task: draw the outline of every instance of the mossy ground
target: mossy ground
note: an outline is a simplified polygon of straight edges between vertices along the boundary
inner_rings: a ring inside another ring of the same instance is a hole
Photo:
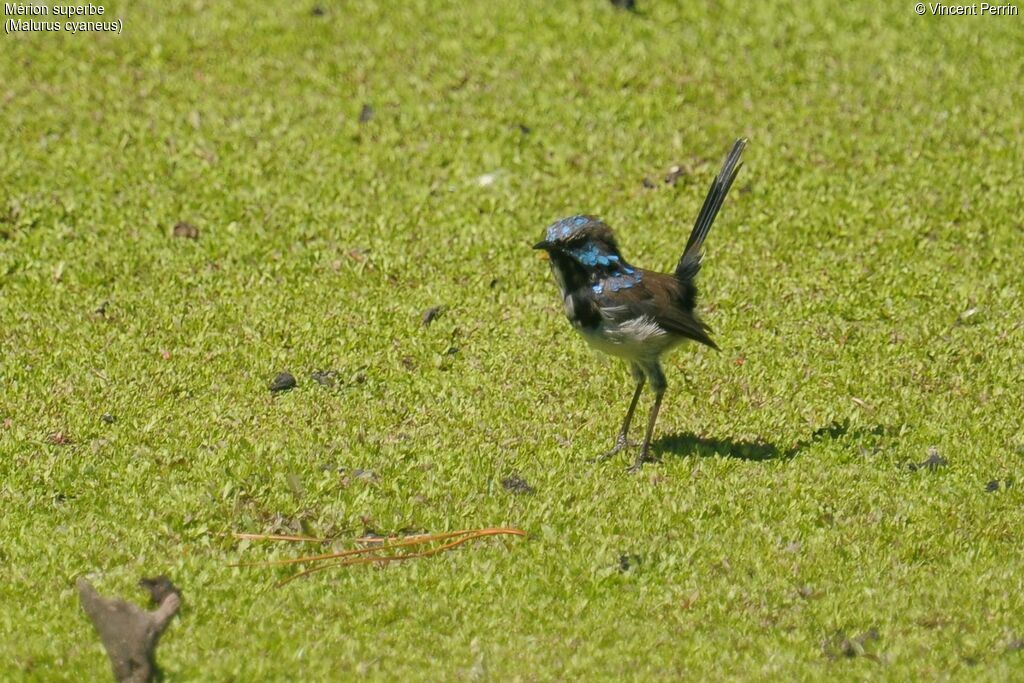
[[[373,2],[221,3],[200,1],[108,5],[125,22],[122,35],[0,35],[0,606],[0,679],[102,680],[109,666],[72,590],[75,577],[88,572],[102,592],[136,597],[138,576],[165,572],[183,589],[185,605],[158,652],[171,680],[371,679],[989,679],[1024,677],[1023,541],[1024,221],[1022,195],[1024,17],[918,17],[910,3],[742,4],[643,2],[635,15],[602,2]],[[750,137],[744,170],[709,239],[700,308],[724,351],[687,347],[671,355],[657,450],[664,462],[628,477],[624,458],[594,467],[584,460],[609,446],[631,392],[625,368],[593,355],[566,325],[546,265],[528,248],[550,221],[581,211],[605,217],[633,262],[652,269],[672,266],[726,148],[738,134]],[[333,536],[490,526],[519,526],[530,539],[487,542],[416,563],[326,572],[273,590],[284,571],[229,568],[230,562],[294,553],[240,547],[224,533],[302,528]],[[272,397],[266,385],[284,369],[299,378],[295,390]],[[536,492],[507,493],[500,481],[517,472]],[[947,466],[911,471],[935,447]],[[198,240],[171,236],[180,220],[198,227]],[[332,389],[309,379],[315,370],[337,370]],[[425,328],[422,312],[439,304],[443,313]],[[671,165],[684,170],[674,186],[663,181]]]

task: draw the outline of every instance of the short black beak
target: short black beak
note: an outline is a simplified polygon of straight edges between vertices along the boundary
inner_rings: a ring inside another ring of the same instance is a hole
[[[533,245],[532,249],[541,249],[547,251],[553,247],[552,243],[546,240],[543,240]]]

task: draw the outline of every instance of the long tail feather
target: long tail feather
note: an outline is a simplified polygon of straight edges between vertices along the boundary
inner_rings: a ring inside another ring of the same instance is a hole
[[[696,276],[700,269],[702,257],[702,245],[742,165],[739,160],[747,141],[744,137],[736,140],[724,163],[722,169],[713,181],[689,238],[685,249],[675,270],[676,277],[682,280],[690,281]]]

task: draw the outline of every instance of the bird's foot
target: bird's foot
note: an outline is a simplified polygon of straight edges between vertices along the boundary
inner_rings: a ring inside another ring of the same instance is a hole
[[[620,435],[616,440],[616,442],[612,449],[608,451],[588,459],[588,463],[600,463],[606,461],[622,451],[637,445],[636,442],[629,441],[626,437]]]
[[[657,458],[650,454],[646,447],[641,450],[641,451],[634,463],[634,464],[627,468],[627,472],[634,474],[640,472],[644,463],[650,463],[657,462]]]

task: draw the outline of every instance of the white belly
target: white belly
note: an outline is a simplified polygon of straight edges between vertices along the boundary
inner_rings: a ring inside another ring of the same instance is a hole
[[[682,338],[668,332],[647,316],[620,322],[604,321],[595,329],[579,329],[588,344],[599,351],[630,361],[654,360],[670,348],[681,342]]]

